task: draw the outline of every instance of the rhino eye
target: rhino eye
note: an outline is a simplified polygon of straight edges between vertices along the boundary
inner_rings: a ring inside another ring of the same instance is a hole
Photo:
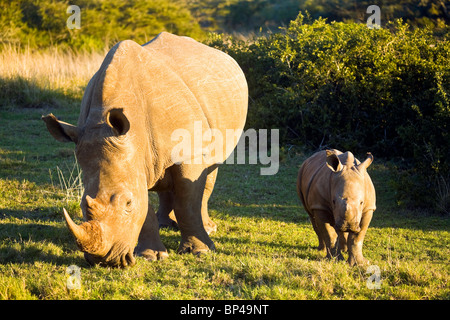
[[[364,201],[362,201],[361,200],[360,205],[363,205]]]
[[[334,204],[335,206],[336,200],[331,201],[333,202],[333,206]]]

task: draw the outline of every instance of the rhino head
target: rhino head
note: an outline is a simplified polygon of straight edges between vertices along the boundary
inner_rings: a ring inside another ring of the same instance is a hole
[[[80,250],[84,252],[86,260],[91,264],[125,267],[135,264],[133,252],[148,210],[148,197],[145,170],[142,153],[142,143],[136,143],[136,135],[130,127],[130,122],[122,109],[111,109],[99,114],[96,120],[87,122],[80,128],[58,120],[54,115],[50,114],[42,118],[46,124],[48,129],[55,139],[64,142],[74,142],[76,146],[76,156],[83,172],[83,182],[85,190],[80,204],[85,222],[79,226],[72,220],[65,209],[63,211],[68,228],[73,235]]]
[[[335,222],[334,228],[339,232],[349,232],[358,233],[361,229],[360,225],[366,202],[366,191],[365,182],[367,174],[365,170],[369,167],[373,160],[373,156],[369,153],[367,159],[361,163],[355,159],[351,151],[341,155],[341,159],[333,151],[327,150],[327,159],[326,164],[333,173],[331,175],[331,205]],[[343,164],[341,161],[343,158]]]

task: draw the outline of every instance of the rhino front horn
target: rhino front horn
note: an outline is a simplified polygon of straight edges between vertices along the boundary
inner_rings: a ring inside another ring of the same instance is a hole
[[[78,226],[71,218],[64,207],[63,209],[64,216],[68,227],[70,231],[74,237],[80,250],[87,253],[94,254],[92,255],[100,254],[103,247],[102,233],[100,225],[98,221],[94,220],[86,222]]]

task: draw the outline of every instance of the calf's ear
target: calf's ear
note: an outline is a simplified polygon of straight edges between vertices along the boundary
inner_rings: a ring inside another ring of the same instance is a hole
[[[77,143],[78,139],[78,127],[72,125],[65,122],[58,120],[53,114],[49,114],[46,116],[42,116],[42,120],[44,121],[46,125],[48,130],[55,139],[61,142],[72,142]]]
[[[327,165],[332,171],[337,172],[342,171],[343,167],[343,166],[340,161],[336,154],[332,151],[330,150],[326,150],[327,157],[326,159],[326,163]]]
[[[360,170],[365,170],[370,166],[373,161],[374,158],[372,154],[370,153],[371,152],[367,153],[367,158],[361,163],[357,166],[357,169]]]

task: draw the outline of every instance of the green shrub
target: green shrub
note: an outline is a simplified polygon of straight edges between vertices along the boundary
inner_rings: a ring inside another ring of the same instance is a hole
[[[0,18],[0,39],[3,44],[12,43],[27,45],[33,48],[47,48],[51,46],[59,46],[73,49],[94,50],[101,50],[125,39],[131,39],[142,44],[150,40],[160,32],[165,31],[190,36],[200,39],[205,35],[198,23],[192,16],[189,10],[180,2],[165,0],[155,0],[151,1],[139,0],[122,1],[118,0],[105,1],[97,0],[92,1],[80,0],[76,2],[80,9],[81,29],[68,29],[65,23],[70,16],[66,11],[70,4],[75,4],[68,1],[32,0],[22,0],[10,1],[0,0],[2,11]]]
[[[435,181],[449,176],[450,143],[448,134],[450,121],[450,45],[445,35],[439,39],[427,28],[411,30],[408,25],[399,21],[389,24],[389,28],[369,29],[365,24],[334,22],[328,23],[322,18],[306,24],[301,14],[281,33],[260,37],[247,42],[217,37],[209,42],[229,53],[240,63],[248,79],[250,98],[248,125],[255,128],[279,128],[282,142],[301,144],[313,150],[327,147],[353,151],[360,155],[370,150],[375,156],[393,159],[408,159],[401,166],[406,170],[414,170],[411,179],[417,174],[437,188]],[[434,202],[427,195],[421,203],[428,207]],[[433,196],[433,191],[423,185]]]
[[[327,0],[228,0],[224,9],[212,13],[217,19],[221,19],[226,29],[240,32],[253,31],[261,29],[275,31],[279,25],[287,25],[295,18],[299,11],[309,12],[313,18],[326,18],[330,21],[357,22],[364,22],[371,14],[366,12],[368,7],[375,4],[380,5],[381,24],[400,18],[414,26],[429,26],[439,29],[445,26],[450,20],[448,13],[450,6],[439,0],[424,0],[419,2],[412,0],[389,1],[357,0],[336,0],[332,1]],[[207,6],[214,4],[218,0],[184,0],[191,2],[200,2]]]

